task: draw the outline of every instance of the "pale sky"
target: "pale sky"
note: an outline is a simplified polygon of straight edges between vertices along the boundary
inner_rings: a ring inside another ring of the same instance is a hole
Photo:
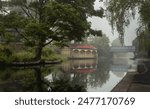
[[[116,31],[114,31],[114,34],[112,34],[112,30],[110,24],[109,26],[109,22],[105,19],[107,18],[100,19],[102,18],[95,17],[91,17],[93,18],[88,18],[88,20],[92,22],[92,27],[93,29],[102,30],[102,32],[108,36],[111,42],[118,37],[118,32]],[[133,40],[136,36],[136,28],[138,27],[137,22],[137,18],[136,20],[132,20],[132,21],[128,27],[127,29],[126,27],[125,34],[125,45],[131,45]],[[100,0],[97,0],[95,3],[95,9],[99,9],[100,6],[103,6],[102,3],[97,2]]]

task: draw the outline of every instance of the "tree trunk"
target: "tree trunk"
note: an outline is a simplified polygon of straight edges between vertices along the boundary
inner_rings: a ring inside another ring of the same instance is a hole
[[[43,49],[42,45],[40,45],[36,47],[35,50],[35,55],[34,60],[38,61],[41,60],[42,50]]]
[[[41,73],[41,69],[39,68],[37,68],[33,69],[35,70],[35,74],[36,80],[37,91],[41,92],[44,91],[42,86],[43,84]]]

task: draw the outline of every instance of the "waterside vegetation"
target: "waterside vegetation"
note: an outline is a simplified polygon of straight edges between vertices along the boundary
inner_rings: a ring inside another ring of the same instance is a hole
[[[0,46],[0,53],[1,51],[0,59],[0,63],[5,63],[7,64],[15,61],[24,62],[24,61],[31,62],[29,61],[35,62],[39,62],[47,60],[47,61],[51,61],[62,58],[58,53],[50,52],[54,45],[58,46],[56,47],[61,47],[65,46],[73,40],[76,42],[81,41],[90,34],[101,36],[101,30],[95,30],[91,29],[91,23],[86,19],[90,16],[96,16],[102,18],[103,16],[103,9],[95,10],[94,5],[95,0],[88,1],[84,0],[69,0],[71,1],[65,0],[34,0],[30,1],[24,0],[16,0],[2,1],[0,0],[0,42],[6,43]],[[16,52],[14,49],[11,49],[4,45],[6,44],[12,43],[18,42],[22,44],[24,49]]]

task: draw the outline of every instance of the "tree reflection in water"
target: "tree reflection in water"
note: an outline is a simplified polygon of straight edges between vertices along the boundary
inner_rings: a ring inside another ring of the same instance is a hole
[[[62,87],[66,88],[64,84],[65,83],[60,81],[66,81],[67,84],[68,82],[70,86],[75,87],[82,87],[87,90],[89,86],[94,88],[96,87],[100,87],[105,83],[106,83],[109,78],[109,62],[106,58],[105,60],[98,60],[98,63],[97,60],[73,60],[63,64],[60,68],[60,73],[53,73],[56,75],[52,77],[54,81],[57,80],[57,81],[60,80],[59,82],[56,82],[59,87],[64,88]],[[76,90],[79,91],[84,91],[82,90]],[[60,89],[59,91],[61,91]],[[65,90],[66,92],[66,89]]]
[[[110,65],[108,59],[101,59],[99,60],[98,61],[97,68],[96,72],[91,74],[90,77],[89,81],[90,80],[89,82],[92,88],[93,87],[94,88],[95,87],[99,87],[97,86],[102,87],[102,85],[106,83],[110,76],[109,73],[110,69]]]
[[[70,80],[60,79],[56,80],[55,81],[51,83],[50,87],[52,92],[85,92],[86,90],[84,86],[72,83]]]
[[[42,74],[41,76],[42,73],[41,73],[39,68],[29,68],[21,69],[23,68],[19,69],[10,68],[8,69],[0,70],[0,91],[9,92],[33,92],[42,91],[46,91],[46,86],[47,85],[43,84]]]
[[[109,65],[107,60],[102,61],[101,59],[100,61],[94,60],[75,60],[73,61],[69,61],[66,63],[61,64],[63,65],[57,65],[44,67],[24,68],[11,68],[1,69],[0,72],[0,91],[7,92],[44,92],[48,91],[61,92],[83,92],[87,91],[88,87],[101,87],[109,78]]]

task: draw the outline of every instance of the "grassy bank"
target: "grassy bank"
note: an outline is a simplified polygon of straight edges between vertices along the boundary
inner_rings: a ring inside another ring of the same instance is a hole
[[[19,50],[11,47],[9,46],[0,45],[0,63],[3,64],[10,64],[14,62],[30,62],[34,61],[33,59],[35,55],[34,50],[34,49],[29,48],[25,48],[25,47]],[[58,60],[63,61],[67,59],[67,57],[63,56],[59,53],[58,53],[53,49],[52,49],[49,47],[45,47],[42,52],[41,60],[42,62],[47,61],[54,61]]]

